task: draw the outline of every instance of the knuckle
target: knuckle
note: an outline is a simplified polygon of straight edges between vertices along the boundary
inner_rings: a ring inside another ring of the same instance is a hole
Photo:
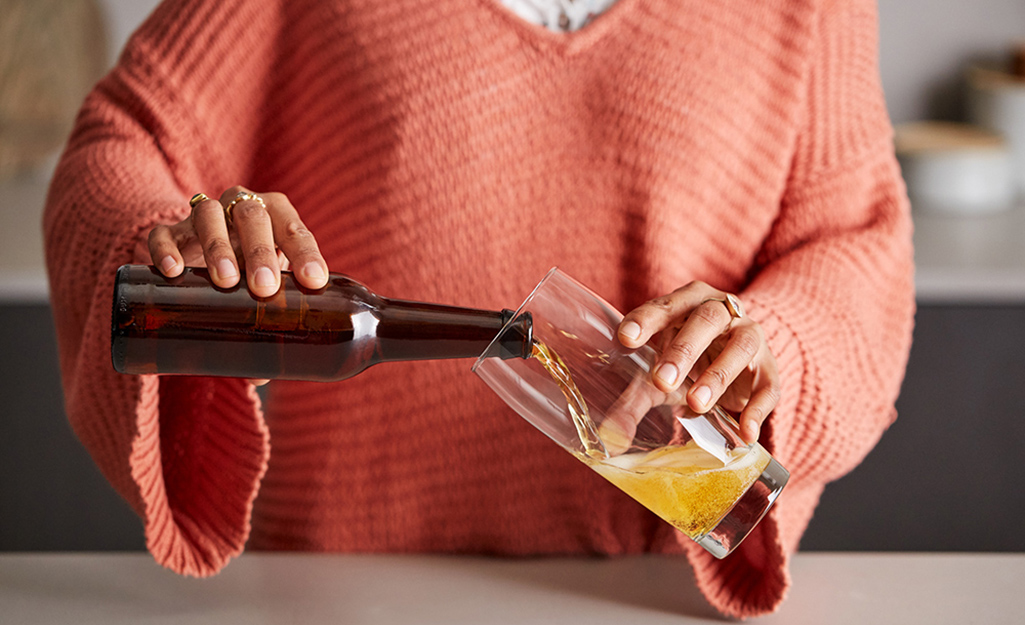
[[[760,419],[762,419],[775,409],[781,398],[781,390],[779,386],[774,384],[761,389],[758,393],[755,400],[751,402],[745,410],[756,411]]]
[[[668,322],[671,303],[668,297],[660,297],[646,302],[635,309],[626,316],[623,321],[633,321],[642,327],[654,332],[661,330]]]
[[[266,209],[258,203],[253,201],[245,201],[236,204],[232,211],[234,219],[238,219],[246,221],[253,221],[266,218]]]
[[[229,197],[233,197],[241,193],[245,193],[249,191],[246,188],[240,185],[235,185],[230,187],[225,191],[223,195]]]
[[[299,219],[294,219],[287,222],[284,227],[284,233],[286,238],[290,240],[300,242],[310,240],[314,237],[311,232]]]
[[[705,370],[705,375],[709,377],[713,383],[712,386],[716,388],[724,388],[730,383],[730,377],[723,369],[716,367],[711,367]]]
[[[696,344],[688,341],[682,341],[671,344],[664,352],[665,360],[677,363],[689,363],[697,360],[700,352]]]
[[[741,330],[735,334],[733,342],[736,349],[748,357],[748,360],[753,359],[760,349],[762,342],[760,334],[752,330]]]
[[[215,216],[219,217],[222,211],[218,203],[211,201],[203,201],[192,208],[192,216],[194,220],[204,219],[205,217]]]
[[[691,316],[691,318],[716,329],[720,328],[726,324],[729,313],[721,303],[715,302],[706,302],[696,308]]]
[[[672,296],[661,296],[656,298],[649,300],[646,305],[651,308],[664,312],[670,310],[672,306]]]
[[[762,327],[757,323],[745,317],[745,318],[738,320],[740,323],[739,328],[741,332],[748,333],[755,338],[759,345],[764,344],[766,341],[765,333]]]
[[[246,250],[246,257],[254,259],[262,259],[277,258],[277,251],[271,246],[265,243],[255,243],[248,246]]]
[[[751,417],[758,423],[762,423],[767,415],[765,408],[759,404],[749,404],[744,409],[745,414]]]
[[[227,240],[220,238],[215,238],[206,242],[206,243],[203,247],[205,255],[209,257],[225,257],[233,255],[234,251],[231,245]]]

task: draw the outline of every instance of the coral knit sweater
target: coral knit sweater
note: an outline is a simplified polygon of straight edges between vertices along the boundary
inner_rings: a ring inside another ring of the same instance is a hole
[[[913,310],[911,227],[878,78],[875,6],[868,0],[622,0],[585,29],[565,36],[523,23],[494,0],[175,0],[164,3],[130,40],[118,64],[87,99],[56,173],[43,220],[68,415],[75,430],[104,474],[141,517],[149,550],[160,564],[187,575],[215,574],[244,548],[332,551],[485,553],[502,555],[671,553],[687,556],[707,600],[727,615],[751,616],[778,608],[789,586],[788,564],[825,485],[856,467],[891,422],[909,347]],[[109,355],[110,298],[116,266],[146,259],[142,242],[153,225],[183,220],[192,193],[218,194],[233,184],[287,193],[320,243],[332,270],[352,275],[382,295],[489,309],[515,307],[551,266],[557,265],[625,310],[696,279],[740,294],[778,359],[784,393],[761,438],[793,476],[775,508],[735,554],[718,562],[522,421],[470,373],[467,360],[379,365],[352,379],[332,384],[273,382],[265,405],[245,380],[118,375]]]

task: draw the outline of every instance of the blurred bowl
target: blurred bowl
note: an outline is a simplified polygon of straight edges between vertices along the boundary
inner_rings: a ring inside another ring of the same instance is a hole
[[[1004,138],[1012,156],[1013,178],[1020,195],[1025,198],[1025,78],[1009,73],[977,67],[972,67],[968,74],[968,108],[969,118],[972,123],[997,133]]]
[[[895,130],[895,148],[913,207],[917,211],[967,214],[990,213],[1008,209],[1015,204],[1012,155],[1005,140],[998,134],[970,125],[939,122],[919,122],[897,126]]]

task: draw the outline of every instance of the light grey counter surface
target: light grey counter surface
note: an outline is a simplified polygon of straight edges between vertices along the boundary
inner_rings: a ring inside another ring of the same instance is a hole
[[[1025,303],[1025,205],[1010,210],[991,214],[970,216],[914,213],[917,300],[921,303],[982,304]]]
[[[245,554],[218,575],[207,579],[182,578],[161,568],[146,554],[0,554],[0,621],[23,624],[209,623],[219,625],[267,623],[411,625],[415,623],[444,625],[508,623],[526,624],[637,625],[671,623],[678,625],[723,622],[698,594],[685,559],[649,556],[606,559],[559,558],[514,560],[451,556]],[[1019,623],[1025,607],[1025,554],[916,554],[804,553],[796,555],[792,568],[794,584],[780,612],[752,621],[762,624],[913,624]]]

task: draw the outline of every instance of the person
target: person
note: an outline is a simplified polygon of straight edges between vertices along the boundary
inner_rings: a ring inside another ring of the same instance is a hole
[[[776,610],[790,586],[788,564],[826,484],[856,467],[891,423],[909,349],[914,307],[910,212],[894,154],[878,72],[875,5],[871,0],[772,0],[738,7],[726,2],[620,0],[575,32],[551,32],[494,0],[416,3],[259,0],[165,0],[132,37],[112,72],[88,95],[55,174],[44,217],[47,261],[69,421],[105,476],[142,518],[148,549],[161,564],[184,575],[214,575],[245,548],[369,552],[444,552],[504,555],[668,553],[687,556],[703,595],[723,614],[746,617]],[[115,374],[109,358],[110,293],[116,267],[130,261],[154,264],[171,277],[188,265],[205,265],[221,287],[244,281],[255,294],[273,294],[286,266],[311,289],[324,284],[329,269],[351,275],[383,295],[487,309],[514,307],[553,264],[628,311],[618,336],[629,347],[653,340],[664,348],[654,376],[660,389],[674,388],[692,368],[698,377],[687,397],[697,410],[718,401],[739,413],[746,440],[760,440],[792,474],[776,506],[733,555],[719,562],[516,418],[460,361],[388,364],[335,384],[273,381],[263,401],[250,380]]]

